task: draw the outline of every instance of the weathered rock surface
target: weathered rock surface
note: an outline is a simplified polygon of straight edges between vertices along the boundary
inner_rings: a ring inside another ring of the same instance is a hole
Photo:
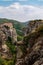
[[[25,36],[23,41],[24,43],[25,44],[26,44],[27,53],[26,51],[25,56],[20,59],[18,59],[20,60],[16,62],[16,65],[43,65],[43,25],[41,24],[42,25],[38,27],[36,31],[36,28],[35,31],[30,33],[26,36]]]
[[[8,46],[7,45],[6,43],[5,45],[6,41],[10,41],[13,45],[15,44],[16,46],[17,52],[17,56],[16,57],[17,61],[15,65],[43,65],[43,20],[42,22],[38,21],[40,22],[34,22],[36,21],[32,22],[31,22],[28,24],[29,26],[26,31],[26,35],[23,40],[18,42],[17,42],[17,36],[16,31],[13,27],[13,24],[11,23],[6,23],[0,24],[0,56],[1,54],[2,58],[7,59],[12,59],[12,54]],[[16,43],[14,42],[16,42],[18,43]]]
[[[6,41],[9,37],[10,38],[12,39],[12,43],[15,43],[17,40],[17,34],[15,28],[13,28],[13,24],[9,22],[10,23],[5,22],[7,23],[0,24],[0,30],[5,34],[6,38]]]
[[[16,31],[13,27],[13,24],[11,23],[6,23],[8,22],[0,24],[0,54],[2,57],[3,58],[8,59],[12,59],[12,54],[9,48],[6,43],[6,41],[13,43],[11,44],[15,44],[16,41],[17,43],[17,36]]]
[[[30,32],[34,32],[36,28],[37,28],[41,25],[43,24],[43,20],[31,20],[33,21],[29,21],[27,27],[23,29],[26,29],[24,31],[25,35],[29,34]]]

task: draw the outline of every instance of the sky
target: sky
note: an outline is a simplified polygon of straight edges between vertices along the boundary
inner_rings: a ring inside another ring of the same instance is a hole
[[[0,0],[0,18],[5,18],[10,19],[17,20],[21,22],[25,22],[29,20],[39,19],[43,19],[43,0]]]

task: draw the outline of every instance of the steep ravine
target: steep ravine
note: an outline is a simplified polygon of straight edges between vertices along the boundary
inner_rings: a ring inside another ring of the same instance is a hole
[[[27,28],[27,31],[29,31],[29,29],[31,29],[31,32],[28,32],[28,33],[27,32],[22,42],[24,45],[23,47],[24,47],[24,50],[25,50],[24,55],[21,58],[18,58],[17,62],[16,62],[16,65],[43,65],[43,22],[42,21],[36,21],[36,22],[34,21],[33,23],[32,22],[29,23],[30,27]],[[31,26],[32,26],[33,28],[31,29]],[[30,24],[31,23],[31,25]],[[28,29],[28,28],[30,28]],[[34,25],[33,24],[34,24]],[[40,24],[40,25],[39,25]],[[37,27],[36,26],[37,26]],[[34,30],[34,31],[33,30]]]
[[[0,65],[43,65],[43,21],[39,20],[34,21],[36,20],[29,22],[29,23],[23,32],[25,32],[25,35],[22,40],[18,41],[17,38],[17,34],[16,30],[13,26],[12,22],[7,22],[0,24]]]

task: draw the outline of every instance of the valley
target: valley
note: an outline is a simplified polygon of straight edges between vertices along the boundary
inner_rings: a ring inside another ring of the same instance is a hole
[[[0,18],[0,65],[43,65],[43,20],[35,20],[27,21],[27,23],[25,22],[26,23],[22,23],[18,21],[14,20],[4,19]]]

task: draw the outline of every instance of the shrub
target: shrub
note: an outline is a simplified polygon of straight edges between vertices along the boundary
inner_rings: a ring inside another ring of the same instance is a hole
[[[16,49],[15,45],[11,44],[13,43],[7,42],[6,43],[10,50],[12,54],[16,53]]]
[[[18,35],[17,38],[18,41],[20,41],[24,38],[22,36]]]

